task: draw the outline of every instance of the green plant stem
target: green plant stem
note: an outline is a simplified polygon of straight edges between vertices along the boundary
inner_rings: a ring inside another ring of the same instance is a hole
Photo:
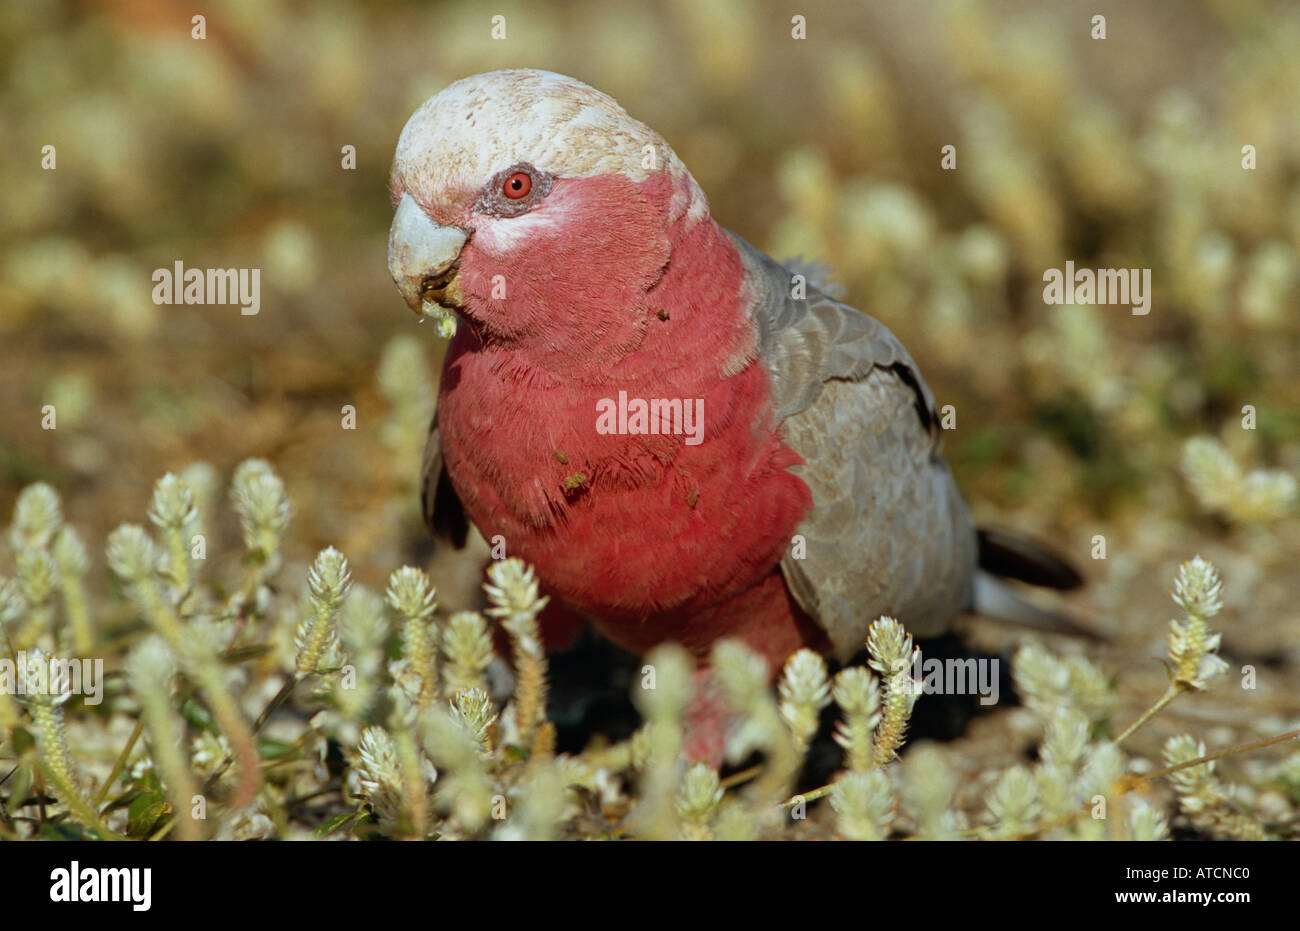
[[[80,576],[69,573],[61,576],[61,587],[65,612],[73,635],[74,649],[83,656],[89,656],[94,648],[94,635],[83,581]]]
[[[290,696],[299,683],[306,677],[296,674],[290,677],[259,715],[253,727],[253,735],[259,733],[270,717]]]
[[[38,765],[43,775],[56,789],[56,794],[76,820],[100,834],[105,840],[120,841],[122,837],[109,829],[95,810],[82,799],[76,788],[62,778],[55,768],[43,758],[38,757]]]
[[[116,760],[113,769],[103,785],[94,803],[96,809],[104,804],[112,785],[122,770],[129,756],[141,735],[144,727],[144,719],[142,714],[123,749]]]
[[[1118,736],[1112,741],[1113,745],[1118,746],[1155,715],[1166,707],[1176,698],[1186,690],[1186,686],[1176,683],[1172,683],[1164,695]]]
[[[827,796],[834,790],[834,784],[828,784],[814,790],[804,793],[799,793],[779,804],[781,808],[789,808],[795,806],[799,801],[808,802],[815,801]]]
[[[733,774],[724,779],[719,782],[719,787],[726,790],[750,781],[758,775],[762,769],[762,765],[756,765]]]
[[[149,842],[162,840],[176,825],[179,813],[173,812],[173,817],[160,829],[148,838]]]
[[[251,734],[256,736],[274,713],[290,696],[299,683],[305,678],[294,674],[286,682],[259,715],[253,726]],[[204,794],[210,793],[219,779],[234,762],[234,753],[227,756],[220,766],[208,779],[205,783],[202,790]]]
[[[1240,745],[1231,748],[1158,770],[1141,776],[1141,784],[1145,784],[1166,776],[1178,771],[1224,758],[1228,756],[1281,743],[1285,741],[1300,738],[1300,730],[1294,730],[1286,733]]]

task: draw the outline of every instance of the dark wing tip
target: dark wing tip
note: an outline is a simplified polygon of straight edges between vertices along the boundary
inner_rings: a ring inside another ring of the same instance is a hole
[[[426,522],[435,535],[447,540],[458,550],[465,546],[468,533],[468,520],[462,504],[444,471],[440,471],[432,502],[429,501],[427,484],[422,494],[422,501]]]
[[[460,549],[465,546],[469,527],[466,512],[444,469],[436,414],[431,421],[423,459],[420,487],[421,491],[421,509],[426,525],[435,536],[451,543],[454,548]]]
[[[1026,537],[1002,529],[985,527],[977,529],[979,567],[997,576],[1015,579],[1030,584],[1060,590],[1073,590],[1083,586],[1083,576],[1071,565],[1044,545]]]

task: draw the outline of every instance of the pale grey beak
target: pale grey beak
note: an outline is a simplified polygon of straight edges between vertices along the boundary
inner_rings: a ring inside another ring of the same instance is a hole
[[[403,194],[391,226],[388,248],[388,264],[390,273],[406,303],[419,315],[425,302],[452,307],[460,307],[460,296],[455,280],[461,251],[469,235],[458,227],[437,225],[423,212],[409,194]]]

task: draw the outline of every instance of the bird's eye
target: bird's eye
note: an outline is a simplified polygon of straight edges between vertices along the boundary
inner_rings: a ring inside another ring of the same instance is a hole
[[[521,216],[535,208],[548,195],[555,180],[551,174],[526,162],[517,162],[495,173],[482,188],[472,208],[474,213],[484,216],[506,219]]]
[[[505,197],[514,200],[522,199],[528,195],[532,187],[532,178],[527,172],[517,171],[508,176],[503,183],[502,192]]]

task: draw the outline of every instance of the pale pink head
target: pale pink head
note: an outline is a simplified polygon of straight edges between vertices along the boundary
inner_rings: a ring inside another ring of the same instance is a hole
[[[629,116],[613,99],[572,78],[544,71],[514,70],[478,74],[454,83],[419,107],[401,132],[391,173],[391,189],[397,210],[390,235],[389,268],[404,298],[417,313],[426,301],[458,310],[486,339],[595,356],[605,347],[628,343],[646,322],[646,291],[658,280],[672,252],[670,230],[678,223],[693,224],[708,217],[707,199],[675,154],[657,133]]]

